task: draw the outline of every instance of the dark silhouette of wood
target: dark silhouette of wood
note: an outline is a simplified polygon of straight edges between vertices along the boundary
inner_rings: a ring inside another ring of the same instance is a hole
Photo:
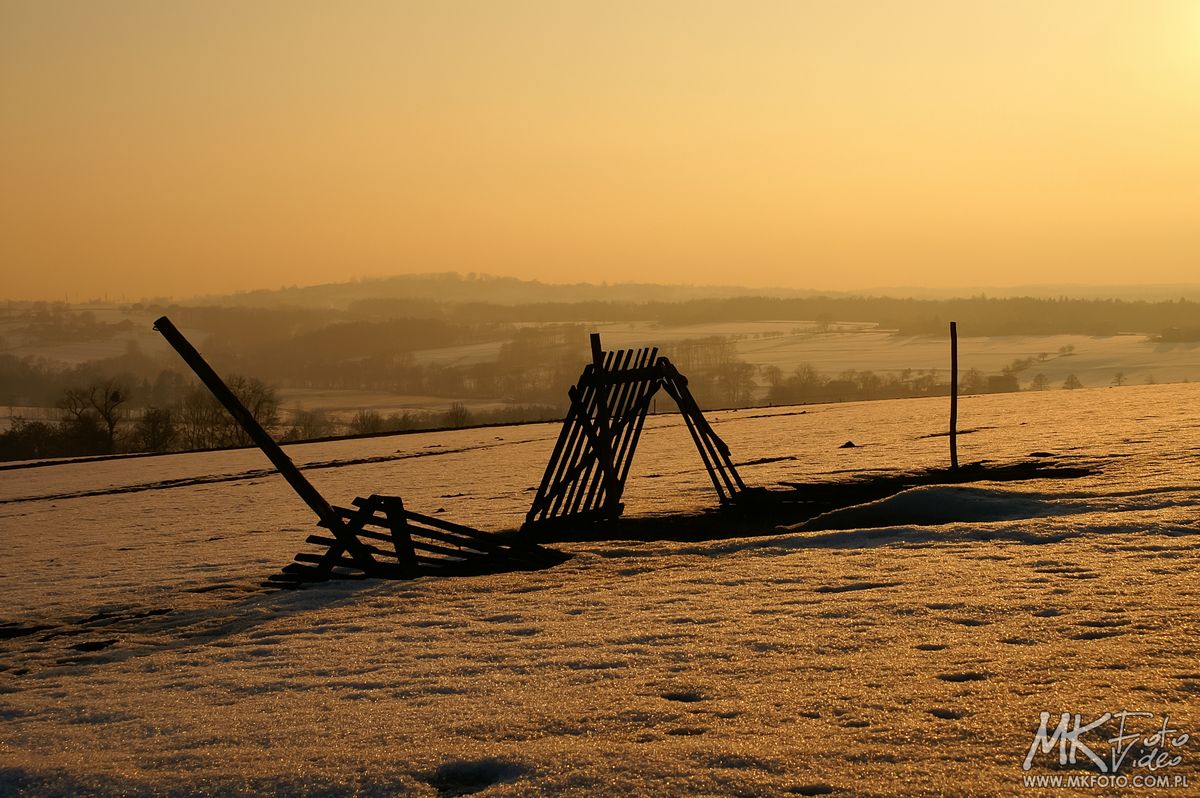
[[[599,334],[591,334],[592,362],[585,366],[577,384],[567,391],[571,403],[523,528],[569,520],[602,520],[618,518],[623,511],[621,498],[643,427],[656,393],[661,389],[674,399],[722,505],[734,502],[747,489],[731,460],[729,449],[708,423],[687,387],[687,379],[664,357],[659,357],[657,348],[602,352]]]
[[[154,322],[154,327],[178,353],[201,381],[226,409],[300,497],[316,514],[321,525],[330,530],[342,543],[344,548],[366,570],[374,564],[370,553],[360,545],[357,539],[331,506],[295,465],[219,376],[167,317],[163,316]]]
[[[593,364],[599,366],[602,359],[602,349],[600,335],[599,333],[592,333],[590,336],[590,344]]]
[[[279,573],[268,577],[269,585],[291,587],[338,578],[353,579],[373,577],[407,579],[429,574],[470,574],[544,567],[566,559],[561,553],[523,541],[513,541],[462,525],[407,510],[400,497],[376,495],[354,499],[354,510],[332,506],[317,490],[178,329],[164,315],[154,325],[253,440],[333,537],[310,535],[307,542],[325,549],[316,553],[302,552]]]
[[[951,351],[950,409],[949,436],[951,466],[954,470],[959,467],[957,448],[957,411],[958,389],[958,351],[957,328],[956,322],[952,321],[949,324]]]

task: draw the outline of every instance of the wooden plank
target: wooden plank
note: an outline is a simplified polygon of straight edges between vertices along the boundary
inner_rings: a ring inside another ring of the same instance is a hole
[[[451,532],[457,533],[489,546],[501,546],[492,534],[460,524],[409,510],[405,510],[408,520]]]
[[[167,341],[270,461],[302,500],[313,510],[322,525],[329,529],[354,556],[366,564],[370,562],[370,556],[356,548],[356,541],[344,527],[342,521],[322,495],[308,480],[201,355],[165,315],[154,321],[154,327]]]
[[[723,440],[712,431],[710,425],[706,438],[714,448],[720,450],[721,458],[718,464],[732,493],[743,491],[746,487],[729,454],[729,449]]]
[[[569,453],[571,459],[574,476],[568,481],[564,479],[563,488],[549,505],[546,518],[569,512],[571,507],[578,503],[576,497],[582,484],[586,485],[595,464],[596,451],[588,445],[582,422],[590,419],[598,412],[598,404],[601,400],[601,393],[595,384],[585,386],[587,397],[576,391],[581,409],[575,420],[574,450]],[[611,370],[616,353],[609,352],[604,355],[603,371]],[[593,369],[593,374],[600,370]]]
[[[703,414],[687,386],[687,380],[668,362],[666,367],[682,413],[695,425],[698,436],[697,445],[723,502],[732,499],[740,490],[744,490],[745,486],[730,457],[729,448],[712,427]],[[728,496],[724,494],[721,487],[723,483]]]
[[[573,469],[575,475],[564,485],[564,489],[557,499],[551,506],[551,515],[571,514],[581,499],[581,493],[590,482],[592,471],[596,464],[597,452],[587,439],[586,425],[592,424],[592,419],[600,415],[600,405],[604,400],[604,392],[597,381],[585,387],[590,391],[589,401],[585,403],[581,402],[584,411],[576,416],[577,437],[577,449],[574,456],[577,461],[577,467]],[[593,370],[593,375],[601,376],[613,368],[617,353],[606,352],[601,368]]]
[[[609,467],[605,479],[603,499],[597,501],[597,506],[612,517],[620,501],[622,489],[619,479],[623,442],[630,427],[630,409],[635,398],[646,386],[645,379],[634,382],[629,382],[618,387],[611,409],[609,421]],[[647,361],[648,350],[644,348],[631,351],[624,373],[644,367]]]
[[[544,518],[553,515],[569,483],[564,481],[564,473],[573,467],[582,433],[578,427],[578,416],[589,413],[589,404],[594,400],[595,390],[588,379],[596,370],[595,365],[589,364],[584,368],[579,384],[583,387],[572,400],[560,434],[560,445],[555,446],[526,519],[528,523],[539,517]]]
[[[402,571],[410,575],[416,575],[418,568],[418,562],[416,554],[416,546],[411,536],[405,514],[405,510],[402,500],[398,497],[380,497],[379,502],[387,519],[398,564]]]
[[[311,535],[306,538],[306,542],[316,545],[328,546],[332,549],[333,545],[340,544],[339,540],[316,535]],[[394,558],[395,556],[393,552],[382,549],[371,544],[359,542],[365,550],[371,554],[387,558]],[[371,568],[381,564],[373,560],[371,560]],[[368,567],[363,570],[370,570]]]
[[[411,511],[406,509],[404,513],[408,520],[421,524],[430,526],[446,531],[436,532],[409,525],[410,534],[425,535],[453,545],[474,549],[482,552],[500,548],[504,546],[488,533],[458,524]],[[359,534],[364,537],[384,542],[393,542],[390,534],[363,529]],[[368,521],[383,528],[388,528],[388,521],[386,515],[382,517],[375,515]],[[351,512],[340,508],[342,512]]]
[[[622,466],[618,475],[622,491],[626,482],[648,413],[650,404],[657,392],[661,386],[661,382],[656,379],[651,390],[646,391],[635,410],[637,414],[627,439],[627,444],[622,444],[628,448],[622,452]]]
[[[597,479],[591,487],[585,505],[585,509],[596,509],[606,514],[611,514],[611,508],[619,503],[620,495],[618,476],[619,463],[616,459],[616,439],[619,431],[615,426],[614,418],[618,420],[627,412],[628,397],[636,390],[637,383],[627,382],[617,386],[606,408],[607,412],[604,421],[604,455],[602,479]],[[620,372],[624,373],[643,359],[645,350],[626,350],[619,366]]]
[[[567,507],[570,514],[595,509],[598,503],[597,494],[603,483],[608,483],[613,473],[610,439],[611,434],[610,417],[610,392],[608,386],[600,385],[597,389],[597,396],[595,418],[581,418],[582,428],[595,457],[584,470]],[[607,371],[617,371],[626,368],[632,355],[632,350],[619,350],[612,355]],[[592,472],[593,466],[597,468],[594,478]]]
[[[676,402],[680,407],[683,419],[712,482],[721,502],[727,501],[721,482],[714,472],[704,445],[698,432],[695,427],[691,414],[684,411],[684,404],[674,379],[666,379],[663,384],[664,389]]]
[[[573,393],[569,391],[575,413],[572,419],[570,438],[553,481],[560,488],[554,491],[556,497],[546,504],[544,516],[553,516],[558,512],[578,478],[577,474],[568,480],[566,476],[568,472],[577,471],[581,472],[588,457],[595,456],[588,449],[580,421],[591,417],[599,395],[594,377],[611,364],[611,353],[607,353],[599,364],[595,363],[588,365],[581,376],[580,387]]]
[[[659,388],[660,382],[657,372],[653,372],[653,378],[638,384],[631,389],[625,399],[615,433],[616,451],[614,461],[617,479],[615,496],[611,497],[609,503],[610,515],[620,515],[620,500],[623,492],[627,475],[650,401]],[[640,350],[638,365],[642,370],[646,370],[646,364],[653,362],[657,354],[657,348]]]
[[[560,430],[559,435],[548,459],[546,468],[532,504],[527,516],[527,521],[536,514],[544,501],[547,485],[551,480],[551,474],[562,455],[563,450],[573,426],[572,424],[575,407],[572,402]]]
[[[659,372],[652,366],[637,366],[625,370],[605,374],[597,379],[600,384],[610,387],[631,383],[638,383],[656,379]],[[646,350],[635,350],[640,352]]]

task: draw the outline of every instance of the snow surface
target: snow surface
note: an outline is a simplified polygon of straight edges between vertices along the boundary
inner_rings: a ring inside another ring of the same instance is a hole
[[[291,559],[313,528],[311,515],[255,450],[76,463],[0,472],[0,525],[6,561],[0,573],[0,795],[106,795],[783,795],[1037,794],[1021,786],[1021,765],[1042,711],[1093,714],[1124,708],[1170,713],[1173,726],[1196,733],[1200,687],[1200,590],[1196,578],[1200,529],[1200,384],[965,397],[960,404],[961,460],[1012,460],[1040,450],[1099,471],[1081,479],[921,487],[767,536],[697,543],[613,541],[561,545],[576,557],[547,571],[465,578],[332,583],[294,592],[266,592],[257,583]],[[530,425],[291,446],[288,451],[333,502],[375,492],[402,494],[409,507],[492,530],[519,526],[557,433],[557,425]],[[719,413],[713,419],[752,485],[828,480],[859,473],[946,465],[944,400],[905,400]],[[679,419],[661,415],[649,421],[625,498],[630,516],[712,505],[711,489]],[[1192,748],[1185,771],[1200,784]]]

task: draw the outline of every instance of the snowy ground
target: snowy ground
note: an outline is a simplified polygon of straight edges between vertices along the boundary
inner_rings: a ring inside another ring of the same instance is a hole
[[[313,519],[256,451],[167,456],[0,471],[0,526],[5,553],[0,592],[0,794],[629,795],[797,795],[1038,794],[1021,769],[1042,713],[1148,710],[1187,734],[1200,726],[1200,511],[1200,384],[968,397],[960,408],[962,460],[1009,460],[1042,450],[1100,470],[1082,479],[922,488],[768,537],[695,543],[606,542],[565,545],[576,557],[547,571],[443,580],[337,583],[296,592],[264,592],[257,583],[303,547]],[[288,449],[332,501],[372,492],[400,492],[409,506],[492,530],[518,526],[557,432],[551,424],[300,445]],[[853,472],[945,465],[943,401],[911,400],[722,413],[713,420],[741,463],[748,483],[834,479]],[[673,417],[651,419],[625,496],[629,515],[695,508],[713,501],[686,433]],[[1192,785],[1137,794],[1194,795],[1200,787],[1200,740],[1180,745],[1181,764],[1159,772],[1187,776]],[[1084,763],[1062,772],[1040,753],[1030,773],[1089,773]],[[1131,793],[1088,787],[1040,791],[1052,795]]]

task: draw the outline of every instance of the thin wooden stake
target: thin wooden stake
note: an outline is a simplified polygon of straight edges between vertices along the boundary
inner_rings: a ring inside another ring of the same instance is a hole
[[[951,362],[950,407],[949,439],[950,443],[951,468],[956,470],[959,466],[957,448],[957,410],[958,388],[958,347],[956,322],[950,321]]]
[[[600,335],[599,333],[590,333],[590,342],[592,361],[596,368],[600,370],[603,360],[603,353]]]

